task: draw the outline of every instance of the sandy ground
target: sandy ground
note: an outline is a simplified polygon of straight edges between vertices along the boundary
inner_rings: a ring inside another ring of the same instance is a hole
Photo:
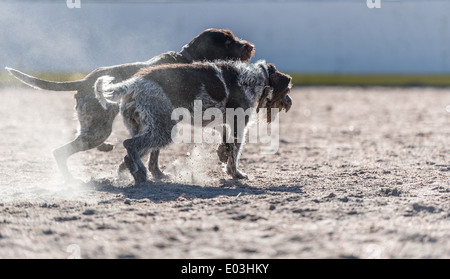
[[[4,88],[0,90],[0,117],[0,258],[333,258],[450,258],[450,106],[450,92],[444,89],[424,88],[364,88],[307,87],[293,89],[294,106],[289,113],[281,115],[279,153],[272,155],[262,155],[257,144],[246,144],[241,160],[242,168],[251,178],[247,181],[237,181],[229,179],[214,155],[214,146],[174,145],[161,153],[162,169],[173,174],[172,180],[134,187],[131,179],[117,180],[116,169],[125,153],[120,143],[128,136],[119,116],[109,141],[118,146],[108,154],[93,150],[72,156],[68,163],[75,176],[86,182],[78,185],[64,185],[51,154],[51,150],[74,138],[77,124],[73,109],[75,102],[72,93],[52,92],[20,88]]]

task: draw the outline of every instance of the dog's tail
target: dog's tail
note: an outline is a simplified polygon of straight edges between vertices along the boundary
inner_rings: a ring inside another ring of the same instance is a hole
[[[56,91],[75,91],[82,87],[84,80],[73,81],[65,82],[59,82],[49,81],[37,78],[24,73],[14,69],[7,67],[4,68],[12,75],[18,79],[22,82],[34,88],[39,89],[49,90]]]
[[[97,98],[104,109],[106,109],[106,103],[111,102],[115,103],[119,101],[123,96],[129,93],[130,89],[129,83],[134,79],[127,80],[116,84],[111,83],[114,79],[114,77],[108,76],[105,75],[97,79],[94,86],[96,98]]]

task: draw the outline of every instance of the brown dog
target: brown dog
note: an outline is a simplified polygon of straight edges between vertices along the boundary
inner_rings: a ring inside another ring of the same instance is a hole
[[[77,136],[73,141],[53,151],[56,160],[59,168],[67,182],[73,180],[67,165],[67,159],[75,153],[91,149],[96,147],[102,151],[112,150],[113,146],[104,142],[112,132],[112,123],[119,111],[119,105],[110,103],[105,110],[101,107],[93,91],[94,82],[101,76],[108,75],[114,77],[117,82],[130,78],[142,68],[155,65],[178,63],[191,63],[195,61],[222,59],[236,59],[249,62],[254,52],[254,46],[250,43],[236,37],[230,30],[207,29],[182,48],[180,52],[171,51],[157,56],[145,62],[139,62],[99,68],[93,71],[82,80],[67,82],[55,82],[42,80],[10,68],[6,68],[10,73],[23,82],[35,88],[58,91],[78,91],[75,95],[77,113],[80,124]],[[160,178],[164,176],[158,166],[159,151],[153,151],[150,157],[148,166],[150,171],[155,178]]]

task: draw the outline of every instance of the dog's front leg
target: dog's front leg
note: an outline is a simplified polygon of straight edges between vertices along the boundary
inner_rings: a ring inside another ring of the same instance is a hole
[[[240,154],[240,150],[243,144],[245,137],[246,129],[244,125],[239,125],[238,120],[235,115],[226,115],[225,117],[227,125],[224,126],[223,133],[223,143],[219,147],[218,152],[221,150],[225,150],[224,154],[227,155],[221,155],[218,153],[221,160],[226,158],[227,166],[227,173],[231,175],[235,179],[248,179],[248,175],[238,170],[238,163]]]
[[[227,173],[231,175],[233,178],[238,179],[248,179],[248,175],[238,170],[238,162],[240,154],[240,150],[242,146],[242,143],[235,140],[235,142],[233,143],[225,143],[228,155],[227,168]]]
[[[229,151],[227,150],[228,148],[226,143],[229,136],[229,132],[226,125],[224,125],[222,129],[222,143],[218,146],[217,151],[216,150],[220,162],[225,163],[229,162],[228,161],[228,157]]]

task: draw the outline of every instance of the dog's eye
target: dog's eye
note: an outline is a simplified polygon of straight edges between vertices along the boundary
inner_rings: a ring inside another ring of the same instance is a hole
[[[233,36],[226,35],[225,38],[225,44],[230,44],[234,42],[235,40]]]
[[[233,38],[229,37],[231,36],[226,36],[225,39],[225,44],[228,45],[232,43],[233,42]]]

